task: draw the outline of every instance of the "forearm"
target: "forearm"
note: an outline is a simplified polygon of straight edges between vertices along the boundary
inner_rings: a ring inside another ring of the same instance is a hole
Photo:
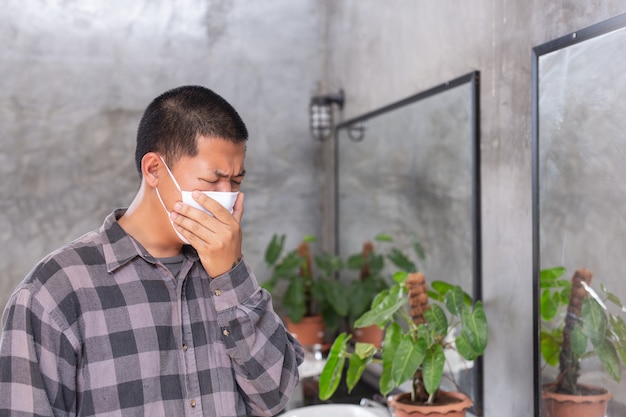
[[[230,273],[235,288],[219,297],[216,306],[218,313],[218,321],[228,353],[232,360],[238,385],[246,397],[250,413],[257,415],[274,415],[285,406],[298,381],[297,365],[303,361],[303,352],[301,346],[285,329],[280,319],[273,310],[269,293],[259,287],[254,276],[243,262]],[[222,285],[218,282],[212,282],[211,287],[216,289]]]

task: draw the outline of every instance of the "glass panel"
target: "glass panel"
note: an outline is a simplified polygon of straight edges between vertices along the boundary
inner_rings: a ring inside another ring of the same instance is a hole
[[[478,182],[477,72],[462,78],[411,97],[395,104],[343,123],[338,132],[338,251],[342,257],[359,251],[364,242],[373,239],[379,232],[393,236],[393,246],[413,255],[413,241],[418,240],[426,257],[419,267],[429,282],[440,280],[460,285],[478,300],[480,293]],[[480,414],[481,398],[478,380],[478,363],[463,363],[463,358],[449,357],[459,388],[474,398],[476,414]],[[354,141],[360,126],[364,128],[362,141]],[[453,384],[446,389],[456,390]]]
[[[579,362],[578,391],[581,384],[603,387],[611,392],[613,397],[608,406],[607,416],[626,416],[626,380],[622,361],[613,349],[620,347],[611,331],[597,336],[597,342],[605,343],[600,349],[594,346],[594,332],[603,327],[597,322],[592,325],[586,321],[593,309],[591,301],[594,291],[608,310],[599,309],[626,320],[626,310],[622,311],[606,298],[602,285],[626,302],[626,280],[622,277],[626,267],[626,112],[626,56],[623,49],[626,44],[626,29],[613,27],[618,21],[614,19],[609,26],[601,24],[539,48],[534,81],[536,86],[535,162],[534,189],[538,211],[535,216],[535,274],[556,267],[564,267],[563,281],[570,283],[575,272],[584,268],[592,275],[589,284],[593,290],[580,289],[584,300],[582,310],[568,310],[568,297],[563,297],[561,304],[548,295],[564,289],[564,295],[571,293],[566,286],[556,290],[546,286],[546,274],[541,281],[536,275],[536,307],[542,311],[537,317],[540,334],[536,351],[538,364],[537,397],[545,396],[537,410],[542,416],[553,416],[552,400],[545,397],[546,385],[559,378],[560,359],[584,357]],[[582,341],[577,345],[580,327],[574,328],[570,336],[562,334],[568,311],[572,325],[582,323]],[[614,360],[610,367],[618,382],[604,369],[602,361]],[[563,349],[560,343],[569,338],[572,350]],[[559,305],[554,318],[545,315]],[[626,333],[621,336],[622,349],[626,349]],[[612,348],[606,346],[607,340],[611,341]],[[569,380],[563,372],[562,381]],[[608,349],[614,353],[601,353]],[[583,350],[590,356],[586,359]]]

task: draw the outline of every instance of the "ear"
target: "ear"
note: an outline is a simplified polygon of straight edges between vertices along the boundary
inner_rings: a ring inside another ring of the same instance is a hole
[[[159,155],[155,152],[147,152],[143,157],[141,163],[142,176],[147,185],[154,187],[158,186],[159,172],[159,168],[163,163]]]

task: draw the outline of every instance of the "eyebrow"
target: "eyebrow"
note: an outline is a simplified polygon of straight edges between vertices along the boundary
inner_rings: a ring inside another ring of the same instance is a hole
[[[221,178],[230,177],[230,176],[218,170],[214,170],[214,173],[216,176]],[[246,170],[244,169],[238,174],[233,176],[233,178],[237,178],[244,177],[246,174]]]

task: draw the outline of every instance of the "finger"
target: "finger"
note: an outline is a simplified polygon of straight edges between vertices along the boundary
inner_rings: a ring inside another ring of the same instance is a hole
[[[221,219],[226,215],[226,213],[230,214],[230,212],[225,208],[217,201],[203,193],[197,190],[195,190],[191,196],[203,207],[216,217],[216,218]]]
[[[241,222],[244,210],[244,197],[245,197],[243,192],[239,192],[236,199],[233,209],[233,215],[238,222]]]

